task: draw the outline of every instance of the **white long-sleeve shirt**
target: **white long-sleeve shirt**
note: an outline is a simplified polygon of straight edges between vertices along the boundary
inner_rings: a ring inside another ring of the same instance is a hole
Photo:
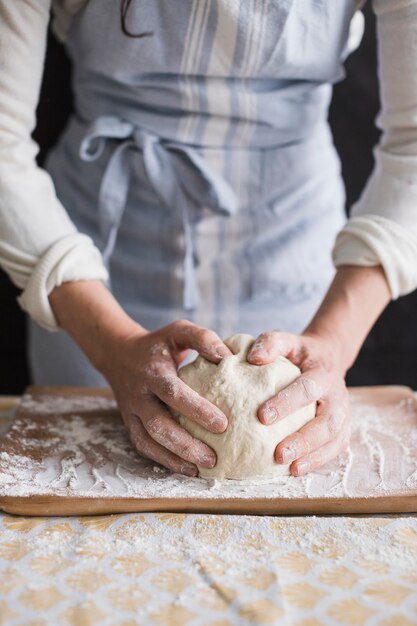
[[[51,0],[0,0],[0,264],[23,292],[19,299],[20,305],[43,326],[52,330],[58,327],[47,297],[54,287],[68,281],[87,279],[106,279],[107,273],[98,250],[90,238],[78,232],[57,197],[49,174],[37,166],[35,159],[38,147],[31,137],[36,122],[35,115],[42,77]],[[333,252],[335,265],[383,265],[394,299],[417,288],[417,0],[372,0],[377,15],[379,66],[382,108],[376,122],[384,133],[375,151],[375,168],[359,200],[352,209],[352,216],[338,237]],[[73,17],[88,0],[52,0],[54,32],[64,41]],[[360,38],[361,20],[352,21],[351,44],[353,48]]]

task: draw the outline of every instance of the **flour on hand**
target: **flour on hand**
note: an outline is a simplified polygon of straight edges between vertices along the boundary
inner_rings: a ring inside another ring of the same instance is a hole
[[[181,425],[193,435],[214,449],[217,455],[217,465],[211,469],[199,467],[200,476],[205,478],[249,480],[278,478],[289,474],[289,465],[278,465],[274,458],[274,452],[278,443],[315,417],[315,402],[270,425],[264,425],[258,420],[257,413],[259,407],[263,402],[272,397],[299,377],[301,373],[298,367],[281,355],[274,363],[260,366],[247,363],[247,353],[255,339],[249,335],[239,334],[224,341],[234,355],[225,357],[216,365],[199,356],[195,361],[179,370],[179,375],[186,384],[220,408],[226,415],[229,423],[226,431],[220,435],[211,433],[195,422],[182,415],[178,415]]]

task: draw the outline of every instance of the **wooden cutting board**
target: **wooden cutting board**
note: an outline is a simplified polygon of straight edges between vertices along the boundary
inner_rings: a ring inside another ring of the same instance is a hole
[[[158,511],[257,514],[335,514],[417,512],[417,399],[408,387],[391,386],[351,389],[353,420],[352,443],[348,452],[307,477],[298,478],[288,477],[279,482],[250,484],[233,481],[217,482],[175,475],[138,455],[130,443],[110,392],[106,390],[53,387],[30,387],[23,397],[12,426],[0,443],[0,508],[9,513],[29,515],[84,515],[125,512]]]

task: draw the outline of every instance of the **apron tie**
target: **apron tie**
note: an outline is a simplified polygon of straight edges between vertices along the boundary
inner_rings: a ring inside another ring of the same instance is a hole
[[[97,160],[102,154],[107,140],[116,139],[121,142],[113,151],[103,176],[99,193],[99,215],[101,235],[103,240],[103,259],[107,266],[115,245],[118,231],[126,205],[131,173],[130,162],[130,147],[142,152],[146,174],[156,194],[165,206],[170,209],[174,206],[181,207],[185,241],[183,306],[185,310],[193,310],[198,304],[198,289],[194,261],[194,245],[188,207],[191,198],[197,206],[206,207],[219,214],[231,215],[237,212],[237,199],[233,190],[226,180],[209,166],[195,149],[183,144],[161,139],[157,135],[115,116],[100,116],[90,125],[80,147],[80,157],[87,162]]]

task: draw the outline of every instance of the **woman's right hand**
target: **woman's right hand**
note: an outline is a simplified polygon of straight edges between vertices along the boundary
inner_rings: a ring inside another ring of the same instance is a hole
[[[151,333],[140,328],[126,339],[114,346],[103,372],[113,390],[132,442],[141,454],[176,472],[195,477],[198,472],[196,464],[212,469],[216,462],[215,452],[204,443],[192,436],[173,419],[168,406],[200,424],[212,433],[221,433],[227,428],[227,418],[217,407],[188,387],[177,375],[177,367],[185,357],[189,349],[193,349],[213,363],[219,363],[224,356],[231,355],[230,351],[215,333],[187,321],[177,321]]]

